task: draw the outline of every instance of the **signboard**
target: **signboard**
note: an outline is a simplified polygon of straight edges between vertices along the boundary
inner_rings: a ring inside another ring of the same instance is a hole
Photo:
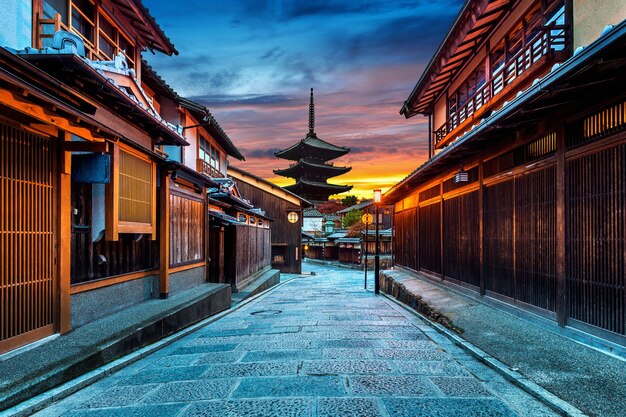
[[[362,222],[367,225],[372,224],[373,218],[374,217],[370,214],[363,214],[361,218]]]

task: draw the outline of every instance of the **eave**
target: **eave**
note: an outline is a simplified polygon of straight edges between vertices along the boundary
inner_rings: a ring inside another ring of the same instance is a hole
[[[584,49],[578,49],[574,55],[560,65],[554,67],[552,71],[540,80],[536,80],[531,87],[522,92],[506,106],[483,119],[466,134],[457,138],[449,145],[386,192],[384,196],[385,203],[395,203],[414,190],[418,186],[459,165],[500,139],[504,131],[518,131],[520,127],[532,125],[537,121],[534,115],[546,108],[557,108],[569,103],[577,103],[583,93],[592,90],[601,100],[605,93],[600,90],[604,84],[607,91],[625,91],[626,86],[623,74],[623,65],[626,59],[626,19]],[[610,86],[617,82],[622,82],[618,89]],[[581,103],[580,106],[587,106],[591,103]]]
[[[241,161],[245,161],[245,158],[231,140],[219,124],[215,118],[210,112],[208,108],[187,98],[180,98],[179,103],[192,114],[201,126],[209,132],[209,133],[224,150],[229,155]]]
[[[278,169],[273,171],[275,174],[292,178],[298,178],[307,173],[317,173],[327,178],[330,178],[345,174],[351,170],[351,167],[337,167],[325,164],[318,164],[302,160],[291,166],[284,169]]]
[[[159,120],[146,109],[142,107],[119,89],[115,83],[93,68],[76,54],[20,54],[20,57],[34,64],[42,70],[64,83],[73,88],[79,90],[104,107],[113,109],[114,113],[127,120],[132,124],[147,132],[154,139],[156,144],[179,145],[185,146],[190,144],[180,134],[168,126],[165,121]]]
[[[285,149],[275,153],[275,157],[297,161],[306,157],[314,157],[326,161],[338,158],[348,153],[350,149],[333,145],[314,136],[307,136],[306,138]]]
[[[449,31],[400,110],[400,114],[408,118],[420,114],[432,114],[435,100],[439,96],[455,77],[460,69],[473,57],[477,47],[482,44],[501,20],[514,6],[517,0],[467,0]]]

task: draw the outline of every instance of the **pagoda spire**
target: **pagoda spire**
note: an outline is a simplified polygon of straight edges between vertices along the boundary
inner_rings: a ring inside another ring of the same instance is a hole
[[[314,103],[313,88],[311,88],[310,96],[309,113],[309,133],[310,135],[314,135],[315,118],[315,110]]]

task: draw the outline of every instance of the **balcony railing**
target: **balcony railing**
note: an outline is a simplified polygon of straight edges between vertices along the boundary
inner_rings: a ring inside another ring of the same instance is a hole
[[[526,47],[520,51],[510,59],[495,72],[490,79],[471,96],[464,105],[451,115],[443,126],[434,132],[434,141],[436,147],[454,131],[478,113],[482,113],[490,103],[524,74],[531,69],[539,68],[541,63],[556,61],[556,54],[566,50],[567,34],[565,25],[552,25],[542,30],[533,40],[529,41]]]
[[[214,168],[207,162],[202,159],[198,159],[197,162],[197,171],[211,178],[223,178],[224,174],[218,170]]]

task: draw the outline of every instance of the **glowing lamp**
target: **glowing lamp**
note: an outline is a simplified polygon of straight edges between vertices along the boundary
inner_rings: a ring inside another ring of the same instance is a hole
[[[290,223],[292,223],[292,224],[297,222],[299,217],[297,213],[293,211],[291,212],[289,212],[287,218]]]
[[[381,198],[382,194],[380,189],[376,189],[375,191],[374,189],[374,202],[375,204],[379,204],[381,202]]]

